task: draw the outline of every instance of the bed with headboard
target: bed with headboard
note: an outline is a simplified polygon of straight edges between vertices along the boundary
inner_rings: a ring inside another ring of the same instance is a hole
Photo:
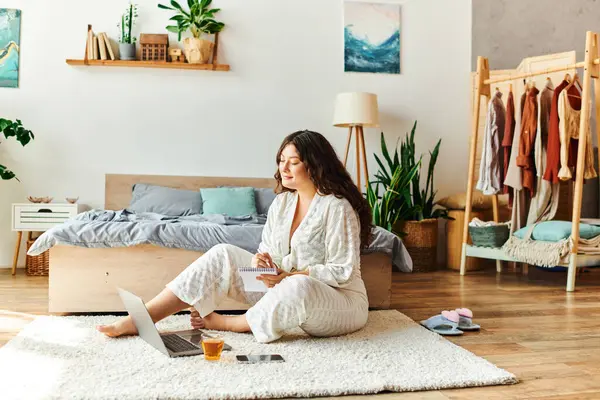
[[[115,288],[122,287],[139,295],[144,301],[148,301],[162,290],[165,285],[195,260],[204,253],[200,252],[144,244],[127,247],[109,248],[89,248],[65,245],[58,245],[50,248],[49,291],[49,313],[121,312],[125,310]],[[133,184],[143,183],[180,189],[197,190],[201,188],[224,186],[249,186],[257,188],[275,188],[274,178],[245,178],[108,174],[105,180],[105,210],[120,210],[128,207],[131,197]],[[368,294],[370,307],[374,309],[386,309],[390,307],[392,266],[391,257],[382,253],[372,253],[361,256],[361,270]],[[228,299],[218,306],[218,310],[246,310],[248,305]]]

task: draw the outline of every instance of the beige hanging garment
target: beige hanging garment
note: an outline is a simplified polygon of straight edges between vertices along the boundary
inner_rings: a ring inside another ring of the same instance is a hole
[[[580,126],[581,110],[577,110],[572,107],[568,97],[568,87],[559,94],[558,107],[560,122],[559,126],[561,147],[560,151],[561,161],[561,167],[558,176],[561,180],[568,180],[572,178],[572,172],[568,165],[569,157],[569,153],[570,139],[579,139],[579,130]],[[594,167],[593,145],[589,123],[588,128],[585,133],[587,143],[585,151],[584,174],[584,179],[591,179],[597,177],[597,173]]]

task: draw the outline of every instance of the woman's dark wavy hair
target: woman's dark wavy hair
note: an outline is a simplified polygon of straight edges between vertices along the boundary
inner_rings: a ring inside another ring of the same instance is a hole
[[[283,150],[288,144],[294,144],[301,160],[305,164],[309,175],[318,192],[324,195],[332,194],[339,198],[347,199],[359,216],[361,233],[360,232],[361,247],[367,247],[370,242],[372,225],[372,216],[370,206],[357,187],[346,169],[338,157],[334,149],[327,139],[319,133],[306,130],[293,132],[284,139],[277,153],[276,163],[278,164]],[[283,186],[279,168],[274,176],[277,182],[277,193],[293,190]]]

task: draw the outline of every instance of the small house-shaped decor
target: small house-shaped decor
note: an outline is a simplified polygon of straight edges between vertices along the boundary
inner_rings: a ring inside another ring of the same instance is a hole
[[[158,61],[167,62],[168,52],[168,34],[140,34],[141,56],[141,61]]]

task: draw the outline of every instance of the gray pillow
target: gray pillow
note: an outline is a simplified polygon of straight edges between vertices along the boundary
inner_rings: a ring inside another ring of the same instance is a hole
[[[201,194],[197,191],[192,191],[140,183],[133,185],[132,191],[132,198],[127,210],[138,213],[146,212],[150,212],[173,216],[178,216],[196,214],[202,214],[202,199]]]
[[[257,213],[266,215],[268,212],[270,206],[276,196],[276,194],[272,188],[255,188],[255,198]]]

